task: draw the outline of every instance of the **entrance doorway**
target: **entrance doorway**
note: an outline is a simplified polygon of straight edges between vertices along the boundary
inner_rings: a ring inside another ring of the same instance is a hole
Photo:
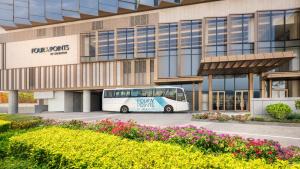
[[[91,111],[102,111],[102,95],[103,91],[99,90],[100,91],[95,91],[91,92]]]
[[[218,111],[225,111],[225,91],[213,91],[213,110]]]
[[[247,111],[248,109],[248,91],[235,91],[235,111]]]

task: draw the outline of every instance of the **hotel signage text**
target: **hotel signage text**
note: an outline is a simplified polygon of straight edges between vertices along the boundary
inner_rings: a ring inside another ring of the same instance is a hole
[[[48,47],[34,48],[31,49],[31,53],[34,54],[38,54],[49,53],[51,55],[58,55],[67,54],[70,49],[69,45],[62,45],[58,46],[52,46]]]

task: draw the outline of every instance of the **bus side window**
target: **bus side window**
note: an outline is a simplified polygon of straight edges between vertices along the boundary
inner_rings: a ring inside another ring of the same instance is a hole
[[[164,95],[164,90],[162,89],[155,89],[154,96],[157,97],[163,97]]]
[[[174,88],[169,88],[171,89],[166,89],[165,96],[167,98],[172,100],[176,100],[176,89]]]
[[[177,89],[177,101],[185,101],[185,97],[184,93],[182,89]]]
[[[120,90],[116,90],[115,92],[115,96],[116,98],[120,98],[121,96],[121,91]]]
[[[133,89],[131,92],[131,97],[142,97],[141,90],[139,89]]]
[[[142,98],[143,97],[153,97],[152,89],[145,89],[141,91]]]
[[[113,98],[114,96],[114,91],[105,91],[105,93],[104,97],[107,98]]]

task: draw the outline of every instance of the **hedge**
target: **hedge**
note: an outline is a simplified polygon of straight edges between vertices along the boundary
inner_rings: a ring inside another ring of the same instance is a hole
[[[3,120],[0,120],[0,132],[6,132],[11,126],[11,122]]]
[[[266,109],[266,110],[273,118],[283,120],[281,119],[286,119],[288,115],[292,113],[292,110],[289,105],[282,103],[275,103],[277,104],[272,104],[267,106]]]
[[[8,114],[0,114],[0,120],[10,121],[11,123],[11,129],[26,129],[39,126],[42,122],[42,118],[41,117],[37,117],[25,115],[13,114],[14,115]]]
[[[157,142],[140,142],[132,141],[115,136],[106,134],[97,133],[93,131],[85,130],[75,130],[55,127],[51,127],[15,136],[10,139],[10,153],[16,157],[27,159],[34,161],[38,164],[43,164],[50,168],[165,168],[240,168],[295,168],[300,167],[298,164],[290,164],[285,161],[280,161],[270,164],[260,159],[245,161],[237,159],[229,154],[224,154],[216,156],[211,154],[203,154],[202,152],[194,150],[192,147],[187,148],[183,148],[179,146]]]

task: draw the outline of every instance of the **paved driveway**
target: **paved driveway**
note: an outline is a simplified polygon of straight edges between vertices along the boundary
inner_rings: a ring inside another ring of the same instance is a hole
[[[191,121],[192,113],[176,113],[172,114],[158,113],[132,113],[128,114],[112,113],[97,112],[89,113],[60,113],[46,112],[48,113],[34,114],[34,115],[43,117],[44,118],[64,120],[74,120],[72,119],[87,121],[87,122],[99,120],[108,118],[121,120],[126,121],[131,119],[135,121],[140,124],[155,126],[163,127],[170,126],[180,126],[193,125],[199,127],[204,127],[208,129],[212,130],[218,133],[227,133],[233,135],[239,135],[245,137],[257,138],[262,139],[270,139],[278,141],[282,144],[286,146],[291,145],[295,145],[300,146],[300,125],[296,126],[288,126],[270,125],[252,124],[230,123],[209,122],[197,121]]]

